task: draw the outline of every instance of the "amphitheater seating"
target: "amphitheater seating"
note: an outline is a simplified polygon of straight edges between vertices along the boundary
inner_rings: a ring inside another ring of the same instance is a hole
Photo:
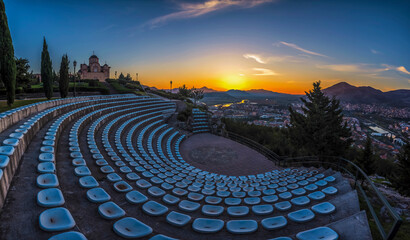
[[[312,205],[312,209],[315,213],[322,214],[328,214],[333,213],[336,209],[336,207],[332,204],[328,202],[322,202],[324,203],[317,204],[313,206]]]
[[[0,169],[2,169],[6,167],[9,163],[10,159],[9,156],[4,155],[0,155]]]
[[[48,239],[51,240],[83,240],[87,240],[87,239],[83,234],[78,232],[70,231],[71,232],[67,232],[56,235]]]
[[[67,230],[72,228],[75,226],[75,222],[71,214],[66,208],[59,207],[57,208],[52,208],[44,211],[40,214],[39,219],[40,228],[46,231],[58,231]]]
[[[338,234],[333,230],[327,227],[321,227],[317,228],[298,233],[296,236],[298,240],[337,240],[338,238]]]
[[[167,215],[166,219],[168,223],[178,227],[182,227],[188,224],[188,223],[191,219],[192,218],[188,215],[180,213],[173,211]]]
[[[112,198],[110,196],[104,189],[100,188],[92,188],[87,191],[87,196],[88,200],[94,203],[100,203],[108,201]]]
[[[278,217],[274,217],[266,218],[261,221],[261,225],[266,229],[269,230],[273,230],[282,228],[286,226],[287,225],[287,221],[285,217],[283,216],[276,216]]]
[[[226,227],[229,232],[235,234],[247,234],[255,232],[258,228],[258,224],[256,221],[252,220],[232,220],[227,222]]]
[[[288,216],[289,219],[295,222],[302,223],[307,222],[311,220],[315,217],[315,215],[311,210],[307,209],[304,209],[289,213]]]
[[[293,224],[300,226],[304,223],[309,224],[298,235],[296,231],[291,237],[301,239],[337,239],[338,234],[329,228],[313,228],[318,226],[314,220],[336,212],[338,206],[331,201],[339,192],[336,185],[337,178],[313,169],[284,169],[244,176],[231,176],[213,173],[194,167],[184,160],[180,151],[180,146],[187,137],[176,129],[165,124],[163,115],[175,110],[174,103],[155,98],[125,95],[114,99],[65,104],[71,108],[66,111],[60,105],[40,112],[20,126],[0,145],[0,169],[5,169],[10,163],[10,158],[30,129],[37,121],[53,114],[54,118],[42,138],[37,160],[36,183],[38,187],[37,204],[41,208],[39,219],[40,228],[46,232],[69,231],[54,235],[49,239],[86,239],[82,233],[70,231],[76,223],[70,211],[77,211],[69,204],[63,209],[65,201],[59,181],[67,181],[63,176],[58,176],[59,163],[68,161],[75,184],[82,188],[83,194],[76,194],[76,199],[89,208],[84,214],[96,215],[103,222],[113,228],[100,231],[112,231],[113,237],[155,239],[174,239],[183,238],[185,232],[204,239],[218,233],[229,238],[242,237],[235,235],[247,234],[250,239],[253,235],[264,231],[267,236],[278,235],[274,232],[284,229],[289,233]],[[194,133],[209,132],[208,115],[194,108],[193,112],[194,124]],[[171,236],[164,235],[156,229],[154,234],[152,228],[161,229],[151,223],[157,222],[167,228]],[[66,157],[56,157],[61,148],[65,149]],[[64,132],[67,126],[71,127],[67,136]],[[62,141],[68,142],[64,147],[57,144]],[[87,236],[94,237],[88,232],[82,232]],[[0,115],[6,117],[11,112]]]
[[[50,188],[42,190],[37,194],[37,204],[43,207],[53,207],[62,206],[65,202],[63,195],[60,189],[56,188]]]
[[[140,238],[148,235],[152,233],[152,228],[146,225],[134,218],[128,217],[121,219],[114,223],[113,229],[118,235],[123,237],[126,238]]]
[[[192,125],[193,131],[193,133],[200,133],[209,132],[210,130],[208,119],[208,115],[200,110],[196,108],[195,107],[192,111],[193,121]]]
[[[224,221],[217,219],[198,218],[196,219],[195,219],[192,225],[192,228],[196,231],[202,233],[215,233],[221,231],[224,226]]]
[[[102,204],[98,207],[98,211],[101,216],[106,219],[116,219],[121,217],[125,215],[125,211],[118,206],[118,205],[111,201],[112,202],[107,202]]]

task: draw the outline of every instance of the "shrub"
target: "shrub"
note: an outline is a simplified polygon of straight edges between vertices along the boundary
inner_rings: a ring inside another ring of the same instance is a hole
[[[177,120],[182,122],[186,122],[188,119],[192,114],[192,104],[186,103],[186,109],[183,111],[179,112],[177,116]]]

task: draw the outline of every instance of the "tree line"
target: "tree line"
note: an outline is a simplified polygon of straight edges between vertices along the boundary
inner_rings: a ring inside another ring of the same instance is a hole
[[[14,49],[6,14],[5,6],[3,0],[0,0],[0,80],[6,89],[7,105],[10,106],[14,103],[17,85],[27,88],[34,78],[33,74],[28,72],[30,67],[28,60],[23,58],[15,58],[14,53]],[[44,93],[47,99],[51,99],[53,95],[53,82],[57,79],[57,75],[52,68],[52,62],[48,51],[48,47],[45,37],[43,43],[43,48],[41,56],[41,80],[43,83],[43,87]],[[67,54],[62,56],[62,57],[58,80],[60,93],[61,97],[64,98],[68,96],[69,82],[69,63]]]

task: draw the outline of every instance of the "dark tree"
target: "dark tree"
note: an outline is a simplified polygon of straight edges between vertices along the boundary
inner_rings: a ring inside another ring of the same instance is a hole
[[[125,78],[125,80],[130,81],[132,81],[132,78],[130,74],[128,72],[127,75]]]
[[[375,158],[373,150],[372,141],[370,136],[367,136],[367,139],[365,144],[365,148],[361,151],[357,160],[356,161],[358,165],[367,175],[371,175],[375,173],[376,168],[375,163]]]
[[[14,102],[15,97],[16,81],[16,65],[14,55],[14,50],[11,36],[5,11],[5,6],[3,0],[0,0],[0,79],[4,84],[6,88],[7,94],[7,103],[10,107]]]
[[[59,75],[60,73],[59,82],[59,86],[60,94],[62,98],[66,98],[68,96],[69,86],[69,62],[68,57],[67,55],[63,55],[60,67],[60,70]]]
[[[322,92],[320,85],[320,81],[313,83],[313,89],[306,93],[306,98],[300,98],[304,105],[302,108],[302,114],[289,107],[290,115],[290,119],[289,134],[294,147],[299,150],[299,155],[326,156],[342,156],[350,145],[352,140],[350,139],[351,135],[350,129],[347,127],[347,123],[343,123],[343,116],[339,101],[334,98],[331,99]]]
[[[16,80],[17,86],[25,88],[28,88],[30,84],[33,79],[32,75],[29,71],[30,67],[29,62],[27,59],[21,58],[17,58],[15,59],[17,72],[16,76]]]
[[[125,77],[122,72],[121,72],[118,79],[121,80],[125,80]]]
[[[400,153],[398,154],[397,159],[398,163],[397,164],[397,170],[395,174],[391,177],[391,181],[394,187],[402,194],[408,196],[410,196],[410,143],[407,143],[407,144],[403,146]]]
[[[194,99],[194,106],[198,105],[197,104],[197,101],[203,98],[204,96],[204,91],[200,89],[198,89],[192,88],[191,91],[191,95]]]
[[[191,93],[191,90],[187,88],[185,84],[181,87],[179,87],[179,94],[184,97],[190,97]]]
[[[43,84],[44,91],[47,98],[47,99],[51,99],[53,95],[53,77],[52,64],[48,50],[48,46],[46,42],[46,39],[44,38],[42,55],[41,58],[41,77]]]

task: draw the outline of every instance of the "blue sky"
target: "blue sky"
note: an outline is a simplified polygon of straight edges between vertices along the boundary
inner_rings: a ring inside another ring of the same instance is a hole
[[[356,85],[370,85],[383,90],[410,88],[410,5],[408,1],[368,1],[248,0],[204,0],[198,1],[159,0],[73,1],[19,0],[4,0],[16,56],[28,58],[35,72],[39,72],[42,38],[46,37],[54,66],[57,71],[63,54],[67,53],[71,61],[88,62],[88,57],[95,51],[102,63],[107,62],[112,68],[112,77],[114,71],[130,73],[134,76],[137,71],[143,83],[151,86],[166,87],[171,79],[176,87],[185,83],[189,86],[206,86],[219,89],[240,89],[263,88],[281,92],[300,93],[308,89],[313,81],[322,80],[325,87],[343,80]]]

